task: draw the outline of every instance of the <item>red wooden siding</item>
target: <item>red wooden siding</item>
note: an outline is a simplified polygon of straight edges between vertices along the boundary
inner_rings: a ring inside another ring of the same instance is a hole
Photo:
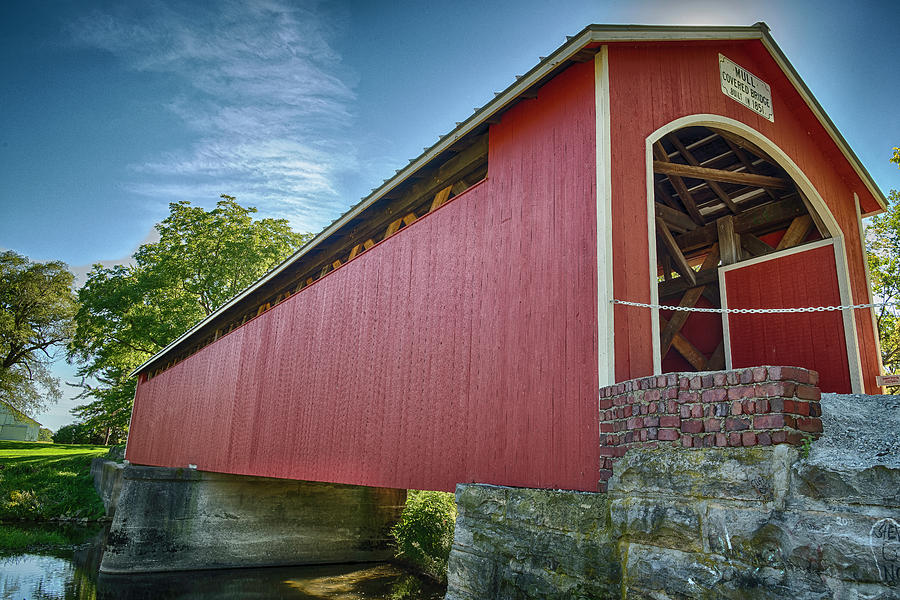
[[[542,88],[537,99],[521,102],[491,128],[488,179],[244,326],[153,379],[139,383],[126,458],[137,464],[176,466],[197,465],[201,470],[390,487],[453,490],[457,482],[482,482],[531,487],[597,490],[598,420],[594,94],[593,63],[572,66]]]
[[[728,316],[733,368],[767,365],[783,365],[798,366],[817,371],[820,375],[819,386],[823,392],[850,393],[850,381],[842,315],[835,311],[827,312],[771,314],[732,314]],[[725,271],[727,303],[729,308],[769,308],[841,305],[833,247],[829,245]]]
[[[619,299],[644,302],[650,301],[649,249],[647,231],[647,200],[645,162],[645,141],[654,131],[677,118],[697,114],[717,114],[741,121],[771,139],[800,167],[826,202],[845,235],[853,302],[867,302],[864,264],[852,193],[858,193],[864,211],[874,210],[877,203],[759,41],[690,43],[610,44],[609,55],[612,156],[612,195],[614,294]],[[647,309],[615,306],[616,380],[621,381],[653,373],[650,314]],[[774,124],[724,95],[720,88],[718,58],[720,52],[772,85],[775,119]],[[856,310],[856,326],[859,338],[863,377],[868,392],[875,392],[874,379],[879,369],[870,312]]]

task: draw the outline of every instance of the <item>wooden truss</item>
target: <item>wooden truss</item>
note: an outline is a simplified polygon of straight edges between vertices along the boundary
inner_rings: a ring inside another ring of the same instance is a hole
[[[658,297],[661,304],[694,307],[702,296],[714,307],[720,306],[717,268],[801,244],[828,236],[823,223],[791,178],[779,165],[757,146],[730,132],[706,127],[688,127],[667,135],[653,145],[654,197],[658,267]],[[705,356],[684,334],[683,329],[691,313],[676,310],[669,320],[660,316],[660,347],[663,358],[673,349],[698,371],[724,368],[724,347],[721,341],[710,356]],[[777,232],[784,232],[774,246],[764,240]]]

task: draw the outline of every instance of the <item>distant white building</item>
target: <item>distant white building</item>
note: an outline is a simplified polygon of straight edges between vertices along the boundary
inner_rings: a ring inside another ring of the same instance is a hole
[[[4,402],[0,400],[0,440],[27,441],[37,441],[41,424]]]

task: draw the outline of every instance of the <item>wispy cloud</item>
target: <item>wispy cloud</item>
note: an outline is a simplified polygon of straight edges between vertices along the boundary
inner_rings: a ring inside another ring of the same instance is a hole
[[[316,4],[275,0],[253,2],[171,3],[158,1],[141,3],[123,3],[109,12],[95,12],[73,24],[71,31],[78,43],[111,52],[132,70],[169,74],[178,85],[177,95],[164,99],[164,105],[179,117],[196,138],[191,146],[178,147],[133,166],[134,180],[123,184],[131,191],[167,201],[185,199],[208,202],[222,193],[238,195],[241,203],[257,205],[264,213],[287,217],[298,230],[317,230],[350,203],[339,195],[337,181],[357,168],[357,151],[347,135],[352,121],[354,75],[341,65],[341,59],[330,43],[337,33]]]
[[[92,270],[97,263],[104,267],[109,268],[119,265],[129,266],[134,264],[134,254],[139,249],[141,245],[158,242],[160,238],[158,231],[154,228],[145,236],[143,240],[136,245],[131,252],[124,256],[118,258],[103,260],[97,260],[90,264],[74,265],[70,265],[69,270],[75,275],[74,287],[79,288],[86,282],[88,273]]]

